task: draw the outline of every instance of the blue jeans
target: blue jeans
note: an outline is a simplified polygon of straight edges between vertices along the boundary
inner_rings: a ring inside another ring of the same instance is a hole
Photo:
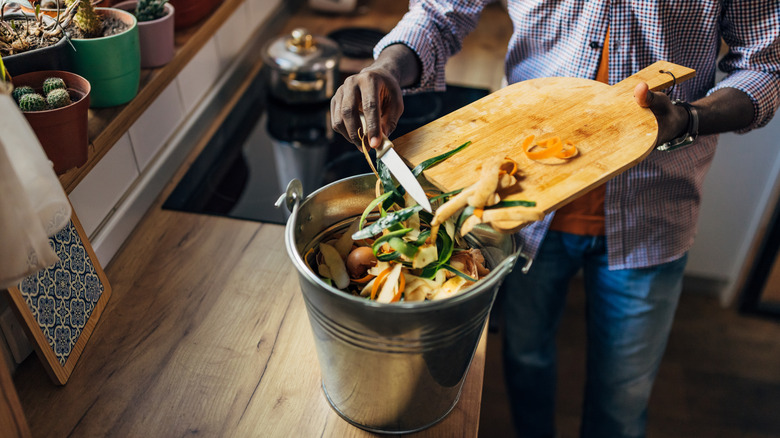
[[[664,352],[682,287],[682,278],[687,256],[662,265],[642,269],[608,270],[605,238],[549,231],[528,273],[524,274],[517,268],[507,277],[503,286],[504,336],[504,365],[506,382],[516,429],[520,437],[553,437],[555,432],[556,354],[556,336],[571,278],[582,268],[586,298],[587,342],[587,377],[580,436],[587,438],[638,437],[645,436],[647,407],[654,379]]]

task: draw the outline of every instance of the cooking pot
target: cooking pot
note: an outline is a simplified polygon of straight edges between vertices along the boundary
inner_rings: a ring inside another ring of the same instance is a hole
[[[341,53],[337,43],[325,37],[313,35],[303,28],[297,28],[289,35],[280,37],[267,44],[263,51],[263,55],[270,94],[275,97],[287,103],[312,103],[324,101],[330,99],[335,92],[339,61]]]

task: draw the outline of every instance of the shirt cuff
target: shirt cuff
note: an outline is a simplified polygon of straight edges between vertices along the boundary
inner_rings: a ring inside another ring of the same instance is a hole
[[[751,70],[737,70],[725,78],[721,81],[707,93],[709,95],[718,90],[729,87],[737,89],[747,94],[753,103],[754,113],[754,118],[750,125],[734,132],[739,133],[745,133],[757,128],[763,127],[771,120],[775,113],[780,102],[780,76],[770,73]]]
[[[403,89],[404,94],[432,91],[444,91],[446,87],[444,71],[444,61],[437,54],[437,43],[431,44],[431,41],[424,41],[424,35],[430,35],[431,31],[416,23],[411,25],[397,27],[379,41],[374,50],[374,59],[378,57],[382,50],[393,44],[404,44],[415,52],[421,63],[422,70],[419,83]]]

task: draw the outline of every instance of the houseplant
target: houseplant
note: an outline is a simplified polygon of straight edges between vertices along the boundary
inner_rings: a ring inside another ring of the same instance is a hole
[[[90,107],[109,107],[124,104],[133,99],[138,91],[140,80],[140,47],[137,20],[131,13],[117,8],[96,8],[87,0],[65,0],[69,6],[78,3],[78,9],[71,27],[71,36],[75,51],[72,58],[72,70],[89,81],[92,89],[90,101]]]
[[[78,74],[62,71],[38,71],[15,76],[12,81],[15,88],[14,97],[19,103],[24,97],[24,92],[18,92],[28,86],[35,92],[52,100],[53,95],[63,90],[56,90],[57,84],[52,87],[55,91],[49,90],[47,79],[58,78],[62,80],[70,103],[56,108],[47,105],[40,111],[22,111],[25,117],[35,133],[44,150],[54,166],[54,171],[59,175],[74,167],[82,166],[87,161],[89,140],[88,135],[88,112],[90,97],[90,83]],[[57,81],[49,81],[56,84]]]
[[[142,68],[150,68],[159,67],[168,63],[173,57],[175,53],[174,26],[175,8],[166,0],[127,0],[117,4],[113,7],[133,13],[136,17],[138,24]]]
[[[72,47],[68,41],[68,36],[63,27],[63,23],[67,23],[76,11],[63,9],[60,14],[59,20],[43,14],[36,8],[33,15],[18,13],[3,14],[0,23],[0,54],[7,70],[13,76],[31,71],[52,69],[61,70],[69,70]],[[23,0],[29,7],[33,7],[29,2]],[[5,3],[0,0],[0,10]]]

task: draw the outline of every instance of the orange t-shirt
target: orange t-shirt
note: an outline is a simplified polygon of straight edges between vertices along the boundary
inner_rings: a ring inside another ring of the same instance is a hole
[[[566,205],[557,210],[549,229],[581,235],[598,236],[605,234],[604,203],[606,184],[602,184]],[[607,31],[596,78],[597,81],[608,83],[608,53],[609,31]]]

